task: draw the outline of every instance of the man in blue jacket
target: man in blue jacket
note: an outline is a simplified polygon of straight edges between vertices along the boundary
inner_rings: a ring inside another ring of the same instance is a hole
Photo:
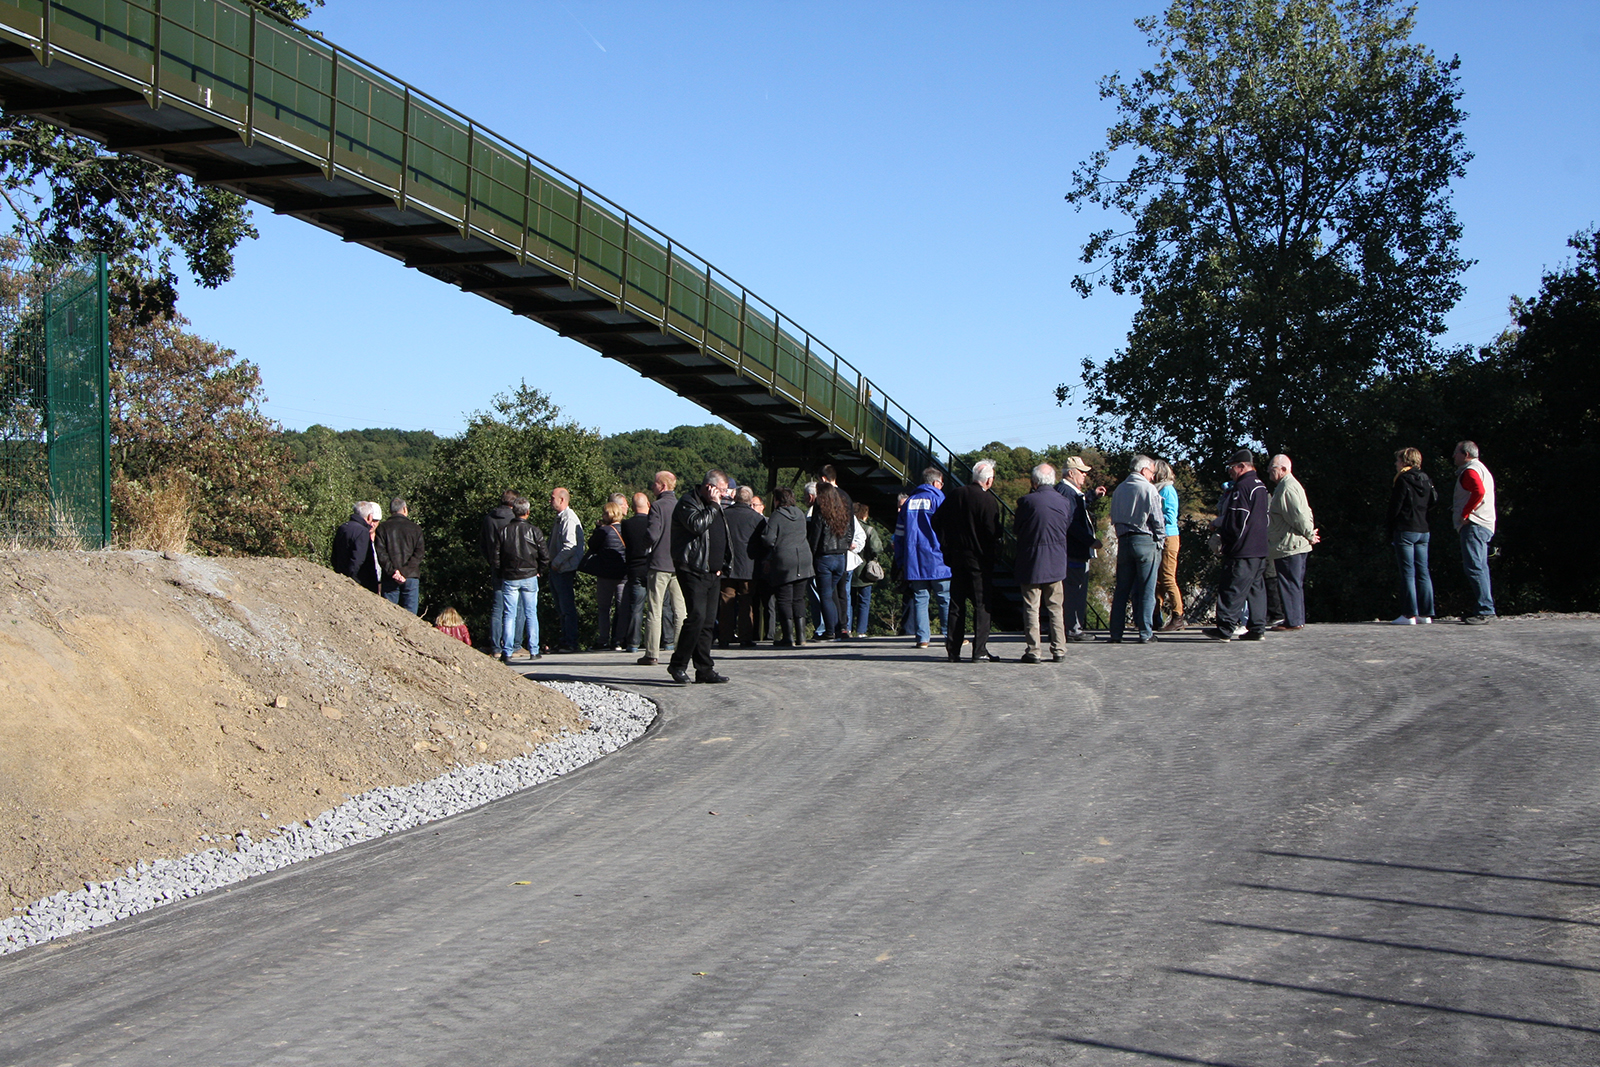
[[[1215,626],[1202,631],[1214,640],[1231,640],[1246,606],[1249,616],[1245,640],[1262,640],[1267,626],[1265,570],[1268,553],[1268,524],[1270,492],[1256,474],[1253,452],[1241,448],[1230,457],[1227,468],[1234,482],[1219,503],[1219,514],[1212,524],[1219,536],[1223,562],[1223,575],[1219,586]]]
[[[952,570],[945,564],[939,539],[933,528],[933,515],[944,501],[942,471],[930,466],[922,472],[922,483],[903,503],[899,512],[894,541],[894,559],[912,589],[917,648],[928,648],[932,642],[928,605],[930,593],[935,597],[942,631],[947,630]]]

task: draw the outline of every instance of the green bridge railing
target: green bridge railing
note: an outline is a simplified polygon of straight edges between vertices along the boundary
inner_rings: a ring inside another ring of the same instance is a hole
[[[854,450],[907,478],[931,462],[949,471],[953,455],[936,437],[850,363],[770,304],[706,260],[515,143],[368,62],[243,0],[0,0],[0,35],[31,49],[44,65],[63,60],[142,93],[151,107],[176,106],[236,131],[244,145],[262,143],[393,199],[398,207],[455,224],[464,238],[472,236],[550,271],[701,350],[852,443]]]

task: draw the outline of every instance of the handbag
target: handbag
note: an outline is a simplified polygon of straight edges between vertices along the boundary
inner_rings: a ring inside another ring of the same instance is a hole
[[[860,569],[860,579],[863,584],[869,585],[881,581],[885,576],[885,572],[881,564],[875,558],[865,562]]]

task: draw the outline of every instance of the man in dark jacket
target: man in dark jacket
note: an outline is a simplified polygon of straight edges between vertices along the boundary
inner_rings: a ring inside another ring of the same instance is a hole
[[[675,574],[671,545],[672,520],[678,501],[674,491],[677,478],[672,472],[662,471],[656,474],[653,485],[656,498],[649,511],[648,528],[651,550],[647,580],[647,604],[644,621],[644,654],[637,662],[641,665],[657,665],[662,644],[663,611],[670,604],[675,629],[669,634],[668,647],[674,646],[685,614],[684,595]]]
[[[364,501],[356,505],[349,520],[336,530],[332,545],[331,564],[335,571],[348,577],[376,594],[380,588],[380,573],[374,541],[376,527],[379,523],[382,508],[374,502]]]
[[[731,538],[720,499],[728,481],[722,471],[709,471],[695,492],[678,501],[673,512],[670,544],[675,573],[686,602],[686,610],[677,645],[669,662],[669,675],[682,685],[689,682],[687,668],[692,658],[696,682],[719,683],[729,680],[715,671],[711,653],[712,635],[720,595],[721,577],[732,561]]]
[[[757,647],[752,589],[755,576],[755,562],[751,555],[750,546],[764,519],[750,506],[754,495],[750,486],[739,486],[734,501],[722,511],[730,538],[731,564],[721,577],[720,604],[718,620],[720,648],[727,648],[736,636],[741,648]]]
[[[502,530],[514,519],[513,506],[521,495],[512,490],[507,490],[502,494],[501,502],[485,514],[480,534],[480,551],[484,558],[491,566],[492,605],[490,613],[490,650],[497,652],[501,646],[501,636],[500,627],[505,605],[505,596],[499,580],[495,575],[492,561]],[[517,647],[516,635],[513,635],[513,648]],[[536,646],[529,651],[538,652]]]
[[[415,615],[419,613],[420,589],[420,571],[425,551],[425,538],[419,526],[409,518],[408,502],[398,497],[391,499],[390,518],[378,525],[375,542],[382,577],[382,592],[385,598]]]
[[[1068,538],[1068,570],[1064,585],[1064,596],[1067,620],[1067,640],[1073,642],[1086,640],[1088,575],[1089,564],[1103,543],[1099,540],[1095,507],[1105,493],[1105,487],[1086,488],[1092,469],[1078,456],[1070,456],[1065,462],[1056,489],[1068,502],[1072,515]]]
[[[1253,452],[1241,448],[1229,458],[1228,468],[1233,484],[1219,501],[1217,518],[1212,523],[1220,538],[1223,572],[1218,592],[1215,626],[1204,630],[1205,635],[1216,640],[1232,640],[1244,609],[1248,606],[1248,631],[1243,635],[1246,640],[1262,640],[1267,626],[1265,570],[1268,553],[1268,526],[1270,492],[1256,474]]]
[[[1071,513],[1067,500],[1055,490],[1056,472],[1051,464],[1038,465],[1031,473],[1032,490],[1018,501],[1014,523],[1016,546],[1015,577],[1022,588],[1026,646],[1021,663],[1038,663],[1041,646],[1041,605],[1049,616],[1052,661],[1058,662],[1065,657],[1065,631],[1063,581],[1067,572],[1067,542]]]
[[[643,493],[635,493],[632,499],[632,514],[620,524],[620,533],[624,543],[627,572],[623,594],[622,616],[628,620],[625,651],[629,653],[635,652],[640,644],[644,609],[647,599],[647,585],[652,549],[649,530],[650,497]]]
[[[526,623],[529,651],[532,659],[540,659],[538,622],[537,618],[538,576],[549,568],[550,557],[544,537],[537,527],[528,521],[529,501],[518,497],[512,506],[513,518],[502,530],[491,548],[490,565],[503,590],[499,651],[501,662],[509,664],[514,650],[520,621]]]
[[[958,663],[965,634],[965,605],[969,600],[973,606],[973,662],[999,661],[999,656],[987,652],[993,600],[993,570],[1000,548],[1002,534],[998,501],[992,493],[995,467],[993,460],[981,459],[972,467],[972,481],[948,494],[933,516],[933,529],[938,538],[946,565],[951,569],[951,603],[945,640],[948,661]]]

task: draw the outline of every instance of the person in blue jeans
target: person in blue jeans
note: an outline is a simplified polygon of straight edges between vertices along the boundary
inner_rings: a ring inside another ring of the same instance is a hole
[[[1395,452],[1396,475],[1393,481],[1387,514],[1388,540],[1393,547],[1399,573],[1401,614],[1391,621],[1399,626],[1431,623],[1434,613],[1434,597],[1429,565],[1430,540],[1428,511],[1437,500],[1437,490],[1428,475],[1421,470],[1422,457],[1419,449],[1408,447]]]
[[[1133,458],[1131,472],[1112,492],[1110,519],[1118,537],[1116,580],[1109,625],[1109,642],[1121,642],[1125,632],[1127,612],[1131,602],[1140,644],[1155,640],[1152,625],[1159,564],[1164,551],[1166,523],[1161,497],[1153,482],[1156,461],[1140,454]]]
[[[1462,623],[1477,624],[1489,622],[1495,615],[1488,562],[1489,544],[1495,534],[1496,518],[1495,478],[1480,461],[1478,446],[1469,439],[1457,443],[1453,458],[1457,468],[1451,517],[1460,538],[1463,570],[1475,600],[1474,608],[1462,616]]]
[[[501,530],[491,546],[489,563],[499,581],[497,609],[501,619],[501,633],[499,655],[501,662],[509,664],[516,645],[519,617],[526,621],[529,647],[533,659],[540,659],[537,611],[538,575],[548,567],[550,558],[545,541],[538,528],[528,521],[529,503],[519,496],[512,505],[514,519]]]
[[[931,646],[930,597],[935,600],[942,632],[947,629],[952,571],[944,562],[941,545],[932,523],[933,516],[944,500],[942,472],[934,466],[922,471],[922,484],[901,504],[894,539],[895,561],[911,589],[916,643],[917,649]]]

